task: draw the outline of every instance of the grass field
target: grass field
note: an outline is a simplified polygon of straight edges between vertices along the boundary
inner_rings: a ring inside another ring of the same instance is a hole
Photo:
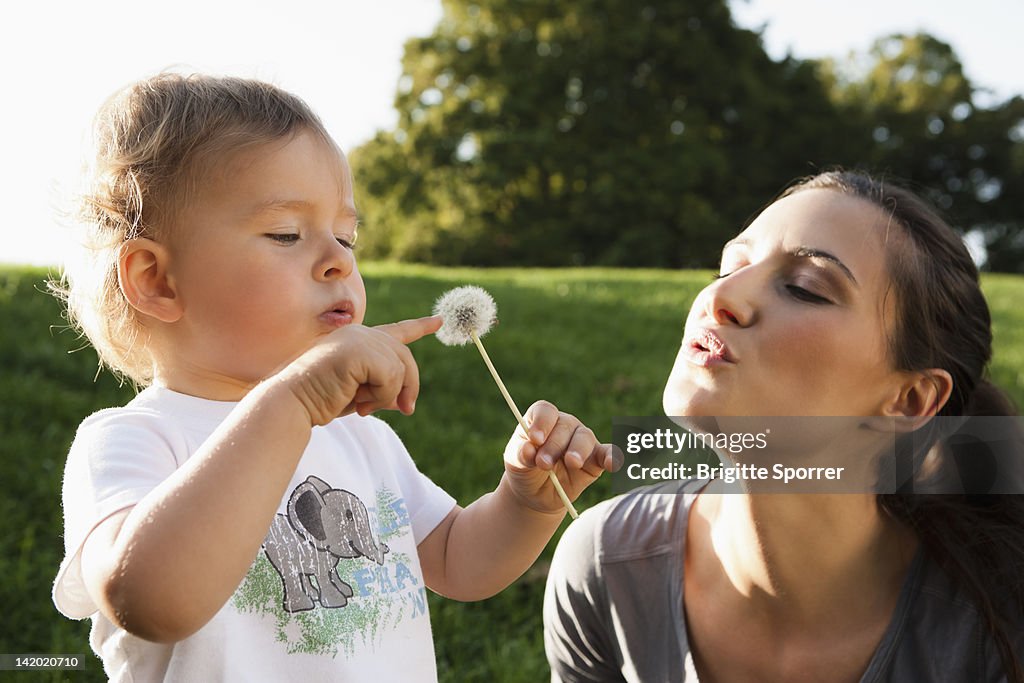
[[[662,387],[678,346],[682,322],[693,295],[707,282],[709,273],[619,270],[482,270],[370,264],[363,266],[369,301],[368,324],[427,314],[436,296],[454,285],[472,283],[486,287],[498,301],[501,323],[487,338],[488,351],[522,410],[541,397],[578,416],[604,440],[610,439],[613,415],[659,415]],[[64,458],[79,421],[94,410],[129,401],[133,392],[104,372],[96,376],[96,355],[63,326],[59,305],[45,291],[45,270],[0,267],[0,499],[0,602],[6,609],[0,628],[0,653],[85,654],[87,671],[68,672],[31,680],[104,681],[102,669],[88,647],[88,622],[72,622],[58,615],[50,600],[50,586],[62,553],[59,493]],[[423,386],[415,416],[384,415],[406,442],[421,469],[465,504],[495,486],[501,474],[501,450],[515,424],[473,347],[446,348],[432,338],[414,344]],[[441,681],[535,682],[546,679],[540,619],[545,561],[554,546],[553,542],[534,570],[493,600],[465,605],[430,596]],[[996,355],[992,377],[1024,406],[1024,277],[988,275],[983,282],[995,317]],[[581,510],[610,495],[606,479],[589,489],[576,505]]]

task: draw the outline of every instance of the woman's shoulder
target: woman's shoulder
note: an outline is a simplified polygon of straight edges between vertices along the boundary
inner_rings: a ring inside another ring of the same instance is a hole
[[[900,670],[901,665],[908,671],[920,666],[923,661],[942,663],[946,671],[961,671],[977,680],[991,680],[989,674],[996,675],[1002,668],[997,648],[991,638],[983,612],[966,587],[953,579],[933,558],[922,551],[910,581],[909,595],[905,596],[906,617],[891,664],[894,670]],[[1019,614],[1016,620],[1004,619],[1003,624],[1007,636],[1015,647],[1024,648],[1024,622]]]
[[[593,506],[569,526],[557,548],[548,579],[544,610],[546,646],[556,680],[616,680],[621,680],[621,672],[635,670],[635,680],[683,680],[679,669],[685,657],[685,631],[682,627],[682,563],[688,511],[702,484],[676,483],[635,490]]]
[[[602,563],[622,562],[663,553],[671,553],[677,556],[685,539],[686,519],[690,507],[704,482],[687,481],[640,488],[606,500],[586,510],[566,529],[558,548],[565,554],[593,558]]]

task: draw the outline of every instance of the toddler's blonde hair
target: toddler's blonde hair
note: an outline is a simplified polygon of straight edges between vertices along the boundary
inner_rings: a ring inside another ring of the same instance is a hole
[[[302,100],[268,83],[242,78],[166,73],[132,84],[111,97],[98,112],[93,129],[94,146],[84,190],[76,207],[76,220],[84,232],[82,259],[68,261],[61,281],[50,286],[66,302],[68,320],[86,336],[98,352],[100,364],[142,386],[152,382],[152,362],[136,311],[127,302],[118,284],[118,260],[122,245],[128,240],[145,236],[160,242],[172,232],[177,214],[201,183],[207,170],[228,152],[309,130],[330,141],[322,122]]]

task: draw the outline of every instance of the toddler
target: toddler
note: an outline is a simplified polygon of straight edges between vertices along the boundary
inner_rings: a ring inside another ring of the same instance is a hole
[[[534,561],[563,518],[563,508],[546,475],[554,467],[572,499],[612,464],[611,450],[575,418],[542,401],[527,411],[528,435],[517,429],[504,452],[505,473],[495,490],[464,509],[419,471],[393,430],[370,413],[389,408],[412,414],[419,389],[417,366],[406,345],[438,329],[441,319],[430,317],[365,328],[365,290],[353,254],[358,224],[348,163],[319,120],[301,100],[271,85],[244,79],[164,74],[128,87],[105,104],[97,119],[92,184],[82,205],[89,233],[88,258],[68,272],[63,291],[71,317],[98,350],[102,363],[145,388],[125,407],[103,410],[82,421],[68,458],[63,489],[66,554],[54,584],[53,601],[66,617],[92,619],[91,643],[112,680],[246,680],[431,681],[437,678],[424,588],[461,600],[483,599],[507,587]]]

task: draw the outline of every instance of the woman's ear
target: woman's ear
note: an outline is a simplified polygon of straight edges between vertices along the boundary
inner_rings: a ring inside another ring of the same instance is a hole
[[[148,238],[138,238],[126,241],[120,249],[118,264],[118,276],[119,286],[129,304],[142,314],[167,323],[175,322],[182,316],[182,309],[179,298],[168,275],[169,253],[165,246]]]
[[[897,418],[895,422],[899,431],[914,431],[930,420],[946,403],[951,393],[953,382],[950,373],[942,369],[933,368],[925,370],[906,373],[905,380],[899,388],[899,392],[882,408],[885,416]]]

